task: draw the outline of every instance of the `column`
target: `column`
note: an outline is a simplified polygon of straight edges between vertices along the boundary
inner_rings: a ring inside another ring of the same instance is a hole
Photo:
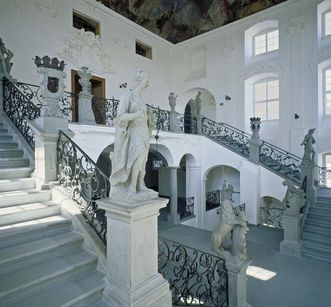
[[[156,307],[172,307],[171,294],[168,283],[158,272],[158,244],[157,217],[161,208],[165,207],[167,203],[166,199],[159,198],[138,203],[127,204],[109,199],[97,201],[98,206],[106,211],[107,223],[107,266],[106,287],[103,294],[104,299],[109,306],[118,307],[143,307],[147,306]]]
[[[173,224],[178,224],[180,221],[180,217],[177,211],[178,206],[177,204],[178,200],[177,185],[177,171],[178,167],[169,167],[170,173],[170,213],[168,216],[168,222],[172,223]]]
[[[226,260],[225,265],[228,272],[227,274],[228,278],[228,299],[229,307],[246,307],[251,306],[247,302],[247,294],[246,285],[247,281],[246,272],[247,268],[251,261],[252,260],[241,261],[233,257]]]
[[[194,213],[196,216],[197,221],[195,225],[200,228],[202,216],[201,207],[202,201],[201,186],[202,182],[201,177],[201,167],[199,166],[187,166],[186,171],[186,191],[187,197],[189,197],[193,196],[194,198]]]

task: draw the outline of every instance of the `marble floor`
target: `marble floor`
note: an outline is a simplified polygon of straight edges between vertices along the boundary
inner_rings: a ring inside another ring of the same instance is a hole
[[[283,236],[283,232],[276,229],[250,225],[250,229],[247,235],[247,248],[248,254],[252,261],[247,271],[248,282],[247,283],[247,301],[254,307],[331,307],[331,263],[324,262],[307,258],[302,258],[287,256],[279,253],[279,244],[282,240]],[[172,226],[172,227],[162,223],[159,228],[160,237],[171,240],[206,251],[210,251],[210,232],[182,225]]]

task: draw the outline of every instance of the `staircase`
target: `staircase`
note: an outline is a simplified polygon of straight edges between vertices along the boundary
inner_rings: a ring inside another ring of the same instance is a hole
[[[331,196],[318,196],[316,201],[315,206],[309,208],[309,212],[303,229],[302,239],[303,241],[303,248],[302,252],[304,256],[317,259],[331,262]]]
[[[35,179],[28,177],[32,170],[29,159],[24,158],[24,154],[2,123],[0,123],[0,282],[0,306],[31,306],[35,307],[52,306],[105,306],[101,298],[104,285],[104,274],[97,270],[97,256],[83,248],[83,237],[73,230],[71,220],[61,215],[59,205],[51,201],[51,190],[36,190],[35,185]]]

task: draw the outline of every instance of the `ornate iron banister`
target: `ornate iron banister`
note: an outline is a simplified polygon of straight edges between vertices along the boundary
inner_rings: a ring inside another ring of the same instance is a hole
[[[170,111],[165,110],[158,107],[154,107],[153,105],[146,104],[148,108],[149,108],[152,110],[154,117],[154,123],[155,129],[159,130],[160,131],[170,131]]]
[[[330,187],[331,187],[331,169],[328,168],[324,166],[317,166],[318,172],[318,182],[319,186],[323,188]]]
[[[3,77],[3,108],[5,112],[23,136],[29,145],[34,148],[35,144],[34,139],[34,133],[28,124],[28,120],[33,120],[40,116],[40,106],[35,105],[20,89],[7,79]]]
[[[159,267],[159,271],[169,283],[172,294],[172,304],[178,306],[228,306],[228,286],[227,271],[225,267],[225,261],[215,256],[203,251],[196,249],[168,240],[159,237],[159,253],[158,257]]]
[[[205,117],[203,117],[202,122],[202,134],[212,139],[218,143],[222,145],[247,158],[249,155],[249,146],[248,142],[250,138],[250,135],[240,130],[222,122],[219,123]]]
[[[301,174],[299,166],[302,162],[301,158],[282,149],[278,147],[267,142],[263,141],[263,142],[260,148],[260,163],[266,167],[276,172],[282,176],[288,178],[296,184],[300,184]]]
[[[108,177],[102,172],[88,155],[69,137],[63,132],[63,131],[59,131],[59,137],[57,147],[57,158],[58,162],[57,167],[57,174],[59,183],[70,191],[73,200],[77,203],[80,210],[88,223],[93,229],[106,246],[107,220],[105,216],[105,211],[97,207],[96,200],[108,197],[110,188],[110,183]]]
[[[101,97],[93,96],[92,101],[92,108],[95,115],[97,125],[98,124],[105,124],[111,126],[113,126],[113,121],[114,119],[117,115],[117,110],[119,102],[119,100],[114,98],[115,97],[109,98],[105,98]]]

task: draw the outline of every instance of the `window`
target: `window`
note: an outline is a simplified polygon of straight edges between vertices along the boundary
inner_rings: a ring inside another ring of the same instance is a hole
[[[100,33],[99,28],[99,24],[98,22],[93,20],[74,11],[73,14],[73,27],[77,28],[78,29],[83,29],[86,31],[92,32],[96,35],[99,35]]]
[[[323,32],[324,36],[327,36],[331,34],[331,11],[326,12],[323,16]]]
[[[254,115],[261,118],[263,120],[274,120],[279,119],[279,80],[266,80],[268,81],[259,82],[254,84]]]
[[[136,41],[136,54],[140,55],[149,59],[152,59],[152,48],[138,41]]]
[[[327,187],[331,187],[331,153],[326,153],[328,154],[323,155],[323,166],[326,167],[325,178],[325,183]]]
[[[254,47],[254,56],[274,51],[279,49],[279,33],[278,29],[275,30],[273,30],[254,36],[253,41],[254,39],[253,49]]]
[[[324,83],[323,81],[324,87],[324,114],[327,115],[331,115],[331,67],[324,69],[323,79],[324,77]]]

